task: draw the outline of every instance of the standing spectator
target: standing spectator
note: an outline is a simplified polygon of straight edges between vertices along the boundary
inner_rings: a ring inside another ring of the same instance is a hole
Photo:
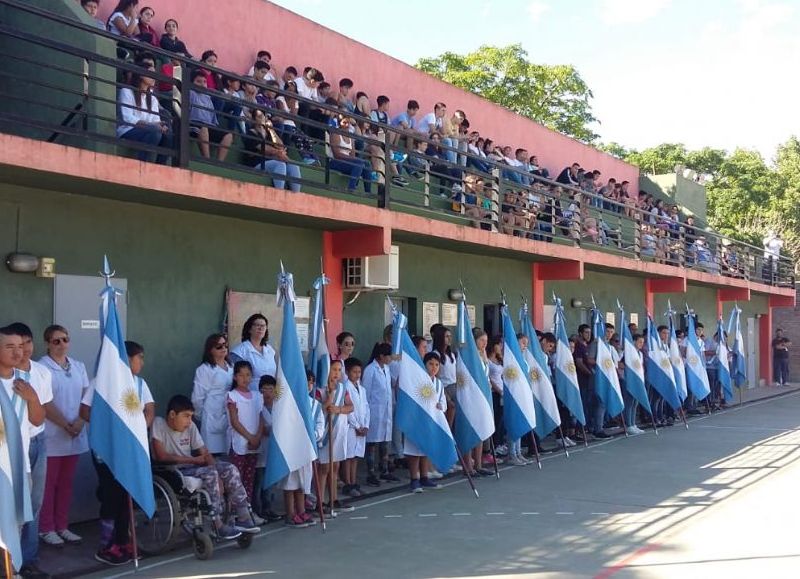
[[[783,335],[783,330],[778,328],[775,333],[775,337],[772,341],[773,357],[773,375],[776,386],[786,386],[789,380],[789,348],[791,341]]]
[[[155,15],[154,9],[150,7],[143,7],[139,13],[139,31],[137,35],[137,39],[143,42],[148,43],[154,46],[159,46],[159,38],[158,33],[154,30],[150,24]]]
[[[192,58],[184,42],[178,38],[178,22],[174,19],[168,19],[165,23],[165,34],[162,35],[159,41],[159,44],[162,49],[178,54],[184,55],[188,58]]]
[[[775,284],[778,271],[778,264],[781,252],[784,242],[774,230],[770,229],[765,237],[763,241],[764,251],[764,277],[767,282],[771,284]]]
[[[107,30],[107,26],[104,22],[97,18],[97,15],[99,7],[99,0],[81,0],[81,6],[86,12],[89,16],[93,24],[98,28],[102,30]]]
[[[229,423],[226,405],[227,394],[233,381],[233,368],[228,359],[228,342],[225,334],[215,333],[206,338],[202,362],[195,372],[191,400],[195,409],[195,416],[200,424],[200,433],[210,453],[216,455],[227,453],[228,445],[227,438]]]
[[[64,543],[77,544],[82,543],[82,538],[68,529],[69,512],[73,491],[74,474],[80,455],[88,451],[88,443],[85,428],[85,422],[79,415],[81,400],[90,383],[83,363],[68,356],[70,339],[67,329],[58,325],[51,325],[44,331],[44,339],[47,345],[47,354],[40,361],[52,374],[53,401],[46,407],[47,420],[45,431],[48,461],[45,490],[40,517],[40,538],[46,545],[63,547]]]
[[[122,139],[134,141],[146,145],[172,148],[172,135],[169,129],[169,125],[161,118],[160,104],[154,92],[155,79],[148,74],[134,73],[132,77],[133,88],[124,87],[119,90],[119,121],[117,127],[117,136]],[[149,150],[140,150],[137,154],[137,158],[141,161],[148,161],[153,157]],[[156,158],[158,164],[167,164],[169,156],[159,152]],[[154,66],[148,66],[148,70],[154,70]]]
[[[248,318],[242,328],[241,341],[230,353],[231,362],[244,361],[250,362],[252,369],[252,378],[250,384],[250,390],[257,391],[261,376],[265,375],[276,376],[277,372],[276,353],[274,349],[268,342],[269,338],[268,321],[263,314],[255,313]]]
[[[109,32],[116,35],[128,38],[135,38],[139,32],[139,23],[138,19],[135,15],[135,11],[138,4],[139,0],[119,0],[118,4],[112,12],[110,17],[108,18],[107,25]]]
[[[196,137],[203,157],[210,158],[210,143],[218,143],[217,156],[219,161],[224,161],[227,155],[234,136],[220,127],[212,99],[207,93],[190,90],[190,118],[192,135]],[[199,89],[207,89],[207,71],[199,70],[193,70],[190,81]]]
[[[441,127],[443,135],[442,144],[446,147],[445,152],[448,162],[454,165],[458,163],[458,153],[462,148],[462,140],[464,144],[463,150],[466,150],[466,143],[459,131],[460,127],[466,120],[465,112],[457,110],[450,119],[444,119]]]

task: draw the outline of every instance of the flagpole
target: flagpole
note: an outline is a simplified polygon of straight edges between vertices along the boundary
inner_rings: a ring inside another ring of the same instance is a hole
[[[541,470],[542,468],[538,447],[534,433],[531,430],[531,440],[533,444],[533,447],[538,468]]]
[[[139,567],[138,547],[134,512],[132,496],[128,493],[128,506],[130,522],[129,520],[133,552],[134,572],[138,572]]]
[[[331,409],[332,403],[329,406],[327,430],[328,430],[328,447],[329,461],[328,465],[329,487],[329,496],[331,519],[334,515],[334,498],[336,487],[333,464],[333,413]],[[319,297],[322,302],[320,311],[322,316],[323,336],[327,341],[327,324],[325,308],[325,295],[324,291],[325,283],[320,283],[320,292]],[[321,277],[324,281],[324,261],[322,256],[320,256],[320,267]],[[326,392],[326,396],[332,396],[328,391],[327,382],[324,386]],[[334,403],[335,399],[328,402]]]
[[[623,426],[623,430],[626,438],[630,437],[629,436],[627,429],[627,425],[624,416],[624,408],[620,415],[619,415]]]
[[[464,473],[472,490],[475,495],[476,499],[480,498],[471,475],[470,474],[462,454],[458,448],[458,444],[454,444],[456,452]]]
[[[569,458],[569,452],[568,452],[566,443],[563,431],[561,426],[559,423],[558,427],[559,435],[562,442],[563,449],[565,453],[566,458]]]
[[[688,423],[686,419],[685,413],[683,408],[681,405],[680,410],[680,415],[683,422],[687,431],[689,428]]]
[[[588,448],[588,443],[587,436],[585,428],[585,424],[581,423],[581,428],[583,441],[586,448]]]
[[[496,455],[494,442],[492,436],[489,439],[490,446],[490,450],[493,458],[494,469],[496,478],[499,479],[500,477],[499,470],[497,462],[497,455]]]
[[[658,437],[659,434],[653,412],[652,413],[652,408],[650,413],[651,415],[651,422],[655,433]]]
[[[320,483],[318,471],[318,460],[314,460],[312,463],[313,475],[315,482],[315,488],[318,498],[317,503],[317,507],[323,533],[326,533],[326,525],[323,507],[323,503],[324,497]]]

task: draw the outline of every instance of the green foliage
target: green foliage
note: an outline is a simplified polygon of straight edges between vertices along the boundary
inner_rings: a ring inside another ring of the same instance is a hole
[[[598,121],[592,114],[590,101],[593,96],[590,89],[574,67],[567,65],[542,65],[529,62],[527,53],[519,43],[504,47],[482,46],[474,52],[464,55],[447,52],[437,57],[423,58],[417,62],[416,67],[444,81],[471,92],[553,129],[585,142],[593,142],[598,137],[589,126]]]

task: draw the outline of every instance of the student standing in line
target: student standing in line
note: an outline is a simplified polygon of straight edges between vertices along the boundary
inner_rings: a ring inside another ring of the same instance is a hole
[[[347,450],[343,492],[352,497],[357,497],[363,495],[357,482],[357,475],[359,460],[364,458],[365,453],[366,437],[369,430],[370,416],[370,410],[366,390],[361,384],[362,364],[357,358],[349,357],[344,363],[347,376],[346,388],[353,405],[353,412],[347,416],[349,428],[347,439]]]
[[[353,405],[345,385],[341,382],[343,371],[343,363],[337,360],[331,362],[330,371],[325,389],[318,389],[316,394],[318,401],[322,404],[323,412],[330,423],[327,428],[319,454],[319,477],[322,488],[322,495],[319,500],[323,499],[326,492],[330,493],[328,507],[330,511],[337,510],[347,512],[352,511],[354,507],[345,507],[338,502],[337,495],[337,480],[339,463],[345,460],[347,453],[348,415],[353,412]]]
[[[392,440],[393,427],[393,401],[392,380],[389,368],[391,360],[391,346],[387,343],[380,343],[375,345],[371,359],[363,373],[362,383],[366,392],[370,413],[369,428],[366,439],[366,448],[368,473],[367,484],[376,487],[381,485],[380,479],[391,482],[399,482],[398,478],[389,471],[389,446]]]
[[[263,435],[263,426],[261,418],[261,410],[263,406],[263,399],[258,392],[251,391],[249,387],[252,376],[252,367],[248,361],[238,361],[234,366],[234,376],[232,388],[228,395],[227,405],[229,414],[231,447],[230,461],[239,471],[242,483],[247,494],[248,502],[252,502],[256,466]],[[256,521],[256,525],[264,522]]]
[[[440,489],[441,485],[431,480],[427,475],[431,467],[430,461],[418,446],[406,435],[404,446],[404,454],[408,462],[410,478],[409,493],[421,493],[425,488],[434,489]],[[431,381],[431,395],[436,402],[436,410],[446,413],[447,402],[442,383],[437,376],[441,370],[438,353],[432,352],[425,355],[423,361]]]

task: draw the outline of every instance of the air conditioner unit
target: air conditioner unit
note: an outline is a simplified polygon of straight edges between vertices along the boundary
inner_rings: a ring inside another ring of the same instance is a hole
[[[399,290],[399,246],[392,246],[389,255],[350,258],[344,259],[344,289],[362,291],[369,290]]]

